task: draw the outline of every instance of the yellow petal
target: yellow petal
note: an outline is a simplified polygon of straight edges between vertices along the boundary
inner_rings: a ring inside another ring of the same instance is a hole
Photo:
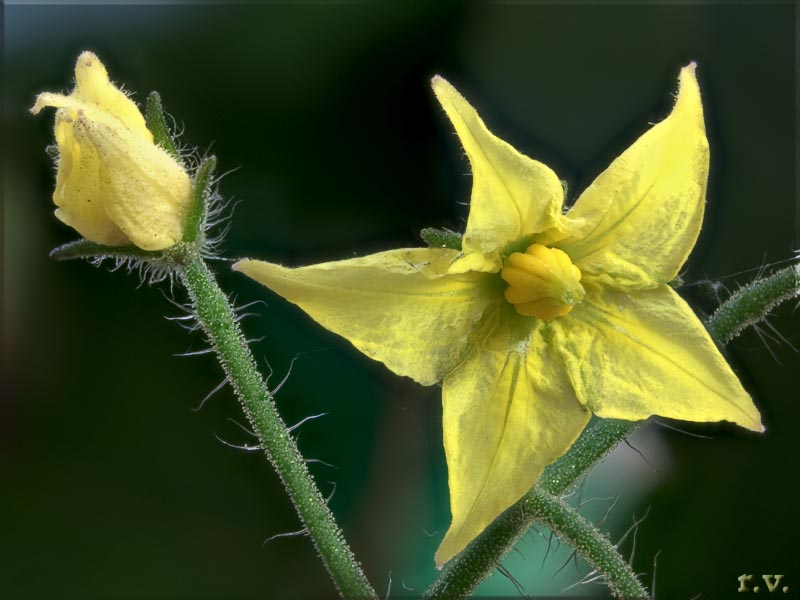
[[[708,144],[705,133],[699,88],[695,76],[695,67],[694,62],[680,71],[678,99],[670,115],[643,135],[602,173],[579,198],[567,217],[575,232],[574,236],[556,244],[566,251],[584,274],[597,277],[605,284],[625,288],[644,288],[669,281],[675,277],[696,242],[703,216],[709,160]]]
[[[73,94],[76,99],[96,107],[119,120],[123,125],[133,133],[147,139],[152,142],[153,138],[146,126],[145,119],[134,102],[110,82],[106,68],[94,53],[85,50],[78,58],[75,71],[76,81],[76,88]]]
[[[482,254],[478,252],[460,255],[449,267],[448,272],[455,274],[473,272],[495,273],[502,269],[502,258],[499,252],[494,252],[486,254]]]
[[[99,167],[100,184],[106,212],[110,218],[136,246],[146,250],[161,250],[171,246],[181,239],[191,196],[191,182],[185,170],[161,148],[142,139],[126,128],[110,126],[100,121],[93,121],[79,115],[74,124],[74,134],[78,144],[92,146],[101,159]]]
[[[443,416],[444,442],[448,467],[452,523],[436,554],[436,564],[441,566],[462,550],[500,514],[525,494],[539,478],[545,466],[556,460],[571,446],[590,418],[590,413],[579,404],[548,337],[548,326],[540,324],[531,332],[531,320],[517,316],[511,307],[505,306],[486,318],[481,329],[482,338],[473,343],[470,355],[456,370],[445,378],[443,389]]]
[[[241,260],[234,267],[299,306],[324,327],[344,337],[367,356],[384,363],[393,371],[427,385],[437,382],[461,360],[474,326],[488,305],[502,301],[502,292],[494,288],[492,277],[481,273],[450,275],[445,274],[448,265],[459,256],[459,251],[442,249],[411,249],[384,252],[360,258],[320,264],[294,269],[256,260]]]
[[[73,117],[82,109],[91,121],[114,119],[110,124],[122,125],[133,133],[151,142],[153,138],[151,132],[147,129],[145,119],[135,103],[111,83],[104,65],[93,52],[85,51],[78,58],[75,69],[76,87],[69,96],[46,92],[38,95],[31,112],[37,115],[43,107],[69,108]]]
[[[630,295],[612,290],[594,291],[566,318],[557,320],[556,338],[573,385],[580,401],[599,416],[635,421],[654,415],[696,422],[729,421],[754,431],[764,431],[758,410],[692,310],[670,287],[663,286]]]
[[[84,237],[102,245],[115,246],[123,245],[129,242],[128,238],[108,216],[104,207],[99,175],[100,163],[96,151],[92,145],[79,145],[75,139],[73,132],[73,122],[64,109],[58,109],[56,117],[55,136],[60,149],[59,166],[53,199],[57,207],[55,214],[57,218],[77,231]]]
[[[431,81],[435,94],[453,124],[472,166],[473,186],[470,211],[463,240],[463,249],[466,255],[472,252],[492,253],[519,239],[555,226],[562,221],[563,187],[556,174],[548,167],[519,153],[509,144],[493,135],[486,127],[474,108],[445,80],[437,76]]]

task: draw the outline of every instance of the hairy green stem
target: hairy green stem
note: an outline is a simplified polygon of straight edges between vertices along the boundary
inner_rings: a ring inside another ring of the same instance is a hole
[[[617,558],[621,559],[615,549],[606,545],[607,538],[594,528],[577,527],[573,529],[568,522],[558,526],[557,519],[566,514],[560,506],[558,512],[548,513],[555,506],[543,500],[549,494],[550,498],[564,493],[578,480],[638,427],[638,423],[613,420],[597,420],[588,427],[565,455],[547,468],[536,486],[499,517],[462,552],[446,564],[440,576],[425,593],[426,598],[440,600],[469,596],[482,581],[489,577],[505,556],[528,529],[536,522],[548,525],[548,521],[555,523],[557,531],[573,531],[578,538],[571,541],[581,556],[593,564],[604,577],[612,590],[626,590],[625,581],[631,583],[632,571],[622,572],[617,569],[605,571],[603,564],[619,564]],[[708,331],[717,342],[725,344],[747,327],[760,321],[777,305],[800,294],[800,264],[796,264],[742,287],[718,307],[706,324]],[[598,562],[583,553],[582,547],[589,547],[615,554]],[[579,517],[574,510],[565,505],[567,511]]]
[[[340,594],[347,598],[377,598],[376,594],[367,580],[306,467],[305,462],[287,428],[278,413],[270,393],[257,368],[252,355],[236,322],[234,312],[226,296],[219,287],[213,275],[201,258],[190,254],[182,264],[181,275],[193,302],[198,320],[214,348],[248,420],[259,438],[261,445],[282,481],[309,535],[313,541]]]
[[[623,440],[639,427],[639,423],[635,422],[611,419],[596,419],[584,431],[578,439],[566,453],[557,461],[546,468],[538,484],[542,489],[554,495],[559,495],[564,493],[582,476],[592,467],[604,458]]]
[[[706,326],[712,337],[722,344],[726,344],[737,336],[747,327],[755,324],[764,319],[768,313],[779,304],[800,294],[800,262],[780,270],[769,276],[752,282],[738,289],[725,302],[720,305],[707,322]]]
[[[595,568],[597,573],[601,573],[615,597],[628,600],[648,597],[648,593],[639,581],[628,563],[619,553],[605,534],[596,529],[594,525],[583,517],[573,508],[560,499],[540,489],[535,488],[524,497],[524,507],[531,515],[534,521],[548,527],[563,541],[571,545],[580,556]]]

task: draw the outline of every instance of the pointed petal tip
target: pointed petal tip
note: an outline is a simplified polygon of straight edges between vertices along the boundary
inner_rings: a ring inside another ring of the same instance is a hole
[[[95,61],[99,61],[98,56],[93,52],[88,50],[84,50],[79,56],[77,60],[77,64],[89,67]]]
[[[432,77],[431,82],[431,86],[433,90],[437,97],[441,100],[441,95],[449,90],[454,90],[453,86],[444,78],[437,74]]]
[[[691,61],[685,66],[681,68],[679,75],[679,82],[683,85],[686,80],[690,80],[697,86],[697,69],[698,65],[696,61]]]
[[[693,61],[681,69],[678,79],[678,91],[673,112],[683,115],[690,122],[694,121],[703,130],[705,129],[701,96],[699,84],[696,75],[696,71],[697,63]]]
[[[431,86],[437,98],[444,107],[445,103],[452,104],[455,99],[459,99],[464,102],[466,102],[463,97],[453,85],[444,78],[436,74],[431,80]]]
[[[695,85],[697,85],[696,73],[697,65],[696,61],[692,61],[685,66],[681,68],[679,75],[679,80],[680,88],[684,87],[687,80],[694,82]]]
[[[82,52],[76,61],[75,72],[77,86],[86,85],[93,81],[94,85],[101,84],[109,84],[109,77],[105,66],[95,53],[87,50]]]
[[[434,557],[434,561],[437,569],[440,570],[450,561],[463,552],[475,538],[477,534],[467,537],[463,536],[463,525],[454,531],[452,523],[436,551]]]
[[[750,410],[746,410],[749,418],[745,421],[736,421],[735,423],[743,427],[752,432],[760,434],[765,432],[766,428],[762,422],[761,415],[757,408],[753,405],[751,400]]]
[[[766,429],[761,420],[760,414],[757,411],[754,418],[751,418],[745,421],[741,420],[731,421],[735,424],[755,433],[760,434],[764,433]]]
[[[278,265],[256,259],[244,258],[236,261],[231,267],[232,270],[251,278],[269,287],[264,278],[269,274],[274,275],[276,270],[283,268]]]
[[[42,98],[42,94],[37,95],[37,96],[33,106],[30,107],[29,112],[34,115],[37,115],[46,105]]]
[[[436,552],[434,556],[434,560],[435,564],[437,570],[441,570],[444,566],[452,557],[447,557],[443,556],[441,550],[441,546]]]

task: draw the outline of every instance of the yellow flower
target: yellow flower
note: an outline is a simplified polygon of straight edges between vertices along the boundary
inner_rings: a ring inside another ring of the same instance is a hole
[[[691,421],[730,421],[755,431],[763,431],[758,411],[694,313],[666,283],[676,276],[697,239],[703,214],[709,156],[694,63],[681,71],[678,98],[670,115],[643,135],[602,173],[564,214],[562,185],[552,169],[525,156],[489,132],[473,108],[450,84],[436,76],[432,88],[458,133],[472,166],[474,190],[461,252],[442,248],[393,250],[369,256],[293,269],[255,260],[242,260],[235,267],[304,309],[311,317],[390,369],[426,385],[442,382],[444,443],[448,467],[452,523],[435,557],[439,566],[454,556],[537,481],[544,468],[568,450],[592,415],[637,421],[655,415]]]
[[[136,104],[110,82],[105,67],[93,53],[86,51],[79,56],[75,69],[76,87],[69,96],[47,92],[39,94],[30,112],[37,114],[44,107],[56,107],[55,136],[59,151],[57,179],[53,198],[57,208],[54,215],[90,241],[111,246],[133,244],[145,250],[164,250],[182,239],[185,220],[191,200],[191,182],[188,174],[166,151],[156,145]]]

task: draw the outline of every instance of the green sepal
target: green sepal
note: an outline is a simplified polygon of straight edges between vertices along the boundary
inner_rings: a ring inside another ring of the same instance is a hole
[[[115,246],[107,246],[81,239],[54,248],[50,253],[50,257],[57,261],[81,259],[116,258],[128,258],[152,260],[160,260],[163,256],[162,252],[145,251],[133,245]]]
[[[196,171],[192,183],[192,201],[187,214],[184,232],[184,241],[191,243],[200,239],[205,228],[211,196],[211,187],[213,183],[213,176],[217,162],[215,155],[204,159]]]
[[[146,108],[146,126],[153,135],[155,143],[162,148],[176,160],[180,164],[185,167],[186,166],[181,157],[175,145],[167,125],[159,92],[154,91],[147,97]]]
[[[462,234],[447,229],[425,228],[420,231],[420,236],[431,248],[445,248],[457,250],[462,250]]]

